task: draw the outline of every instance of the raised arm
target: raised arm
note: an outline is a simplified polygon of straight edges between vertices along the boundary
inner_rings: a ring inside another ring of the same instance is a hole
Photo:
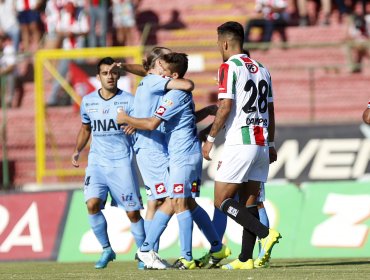
[[[127,72],[131,73],[135,75],[143,77],[147,75],[147,72],[141,64],[131,64],[119,62],[115,63],[113,63],[110,67],[108,71],[110,72],[114,70],[123,70]]]
[[[194,85],[193,81],[186,79],[182,79],[171,79],[167,84],[166,89],[169,90],[175,89],[190,92],[194,89]]]
[[[162,120],[156,117],[144,118],[136,118],[128,116],[125,111],[119,111],[117,115],[117,120],[116,120],[118,124],[127,124],[137,129],[144,130],[155,130],[160,124]]]
[[[82,124],[78,134],[74,151],[72,155],[72,165],[75,167],[79,167],[79,165],[78,161],[80,153],[86,145],[88,143],[91,133],[91,128],[90,124]]]

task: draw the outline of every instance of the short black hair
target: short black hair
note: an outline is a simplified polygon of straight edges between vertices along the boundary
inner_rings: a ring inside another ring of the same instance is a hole
[[[238,41],[241,47],[244,41],[244,29],[242,25],[240,23],[232,21],[228,21],[230,22],[226,22],[218,27],[217,30],[218,35],[225,36],[230,36],[232,41],[233,40]]]
[[[176,72],[179,76],[179,78],[183,78],[188,68],[188,61],[187,54],[183,53],[179,53],[173,52],[172,53],[166,54],[162,56],[163,61],[164,61],[169,64],[169,69],[172,73]]]
[[[100,71],[100,66],[104,64],[105,65],[111,65],[116,62],[115,61],[113,58],[109,57],[104,57],[104,58],[100,60],[97,66],[97,72],[99,75]]]

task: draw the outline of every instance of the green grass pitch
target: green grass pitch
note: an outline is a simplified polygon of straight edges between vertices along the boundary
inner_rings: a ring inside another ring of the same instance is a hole
[[[149,279],[147,280],[162,279],[189,280],[194,279],[217,280],[215,279],[230,280],[236,280],[240,279],[247,280],[259,279],[288,280],[295,279],[299,280],[304,279],[342,280],[370,279],[370,258],[366,259],[306,259],[290,260],[284,259],[276,260],[272,260],[270,268],[263,269],[228,271],[217,269],[199,269],[186,271],[174,270],[157,271],[151,270],[138,270],[135,262],[117,262],[109,263],[107,268],[100,270],[94,269],[94,263],[68,263],[46,262],[4,262],[0,263],[0,279],[82,279],[86,280],[93,279],[125,279],[129,280],[134,279]]]

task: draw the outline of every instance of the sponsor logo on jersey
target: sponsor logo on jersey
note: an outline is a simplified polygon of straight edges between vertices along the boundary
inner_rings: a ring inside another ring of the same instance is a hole
[[[89,113],[93,113],[98,112],[98,109],[88,109],[87,112]]]
[[[173,191],[176,195],[177,194],[184,193],[184,185],[182,184],[174,184]]]
[[[233,216],[236,217],[239,211],[240,210],[238,210],[235,208],[231,206],[229,206],[228,210],[227,208],[227,213],[228,213]]]
[[[218,161],[217,171],[218,169],[219,171],[219,169],[221,166],[222,165],[222,161]]]
[[[261,118],[249,118],[249,116],[246,120],[246,125],[258,125],[263,124],[266,128],[267,124],[267,119]]]
[[[163,183],[160,183],[155,185],[155,189],[157,194],[162,194],[166,192],[166,189]]]
[[[103,120],[93,120],[92,124],[91,122],[92,130],[93,132],[97,131],[99,132],[103,132],[113,130],[120,130],[120,128],[118,124],[117,125],[113,119],[105,119]]]
[[[128,102],[127,101],[117,102],[118,101],[114,102],[114,105],[121,105],[128,104]]]
[[[136,202],[130,202],[129,201],[128,206],[133,207],[136,205]]]
[[[104,108],[102,111],[103,114],[108,114],[110,109],[111,108]]]
[[[169,99],[164,99],[163,101],[166,105],[170,107],[173,106],[173,101]]]
[[[151,189],[147,186],[145,184],[145,188],[147,196],[151,196],[152,194],[152,193]]]
[[[166,110],[166,108],[162,106],[160,106],[156,111],[155,113],[158,115],[162,116],[165,112]]]
[[[201,184],[198,184],[198,181],[194,181],[192,184],[191,192],[194,193],[198,193],[199,191],[199,185]]]
[[[96,102],[91,102],[93,103],[85,103],[85,105],[86,107],[91,106],[96,106],[100,104]]]

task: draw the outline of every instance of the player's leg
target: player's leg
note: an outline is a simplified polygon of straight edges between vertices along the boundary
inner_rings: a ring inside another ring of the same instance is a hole
[[[94,267],[98,269],[106,267],[109,261],[113,261],[116,256],[110,244],[108,235],[107,230],[107,223],[105,218],[101,210],[104,208],[104,204],[106,200],[108,191],[104,174],[101,171],[101,167],[95,166],[88,166],[86,170],[85,182],[84,187],[84,193],[86,205],[87,205],[89,221],[91,227],[97,239],[101,245],[103,249],[102,255],[99,260]]]

